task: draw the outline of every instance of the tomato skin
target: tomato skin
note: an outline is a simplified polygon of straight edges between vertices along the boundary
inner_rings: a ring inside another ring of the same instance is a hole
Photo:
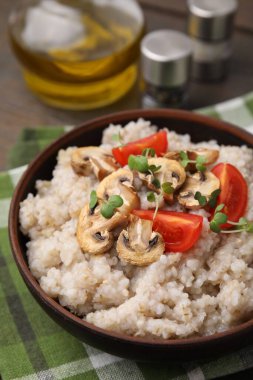
[[[198,215],[184,213],[182,212],[158,211],[154,221],[153,227],[154,231],[158,232],[162,235],[165,242],[165,252],[185,252],[191,248],[196,242],[201,234],[203,222],[203,217]],[[152,220],[154,212],[153,210],[133,210],[133,214],[143,219]]]
[[[241,173],[237,168],[232,165],[228,163],[219,163],[212,169],[212,173],[220,180],[221,192],[217,200],[217,205],[224,204],[224,208],[222,211],[228,216],[228,220],[235,222],[239,221],[240,217],[244,216],[247,205],[248,199],[248,186],[244,178]],[[225,229],[233,227],[227,223],[220,226]],[[213,216],[215,210],[212,210],[211,215]]]
[[[133,142],[127,144],[121,147],[113,148],[112,152],[115,159],[122,167],[128,164],[128,158],[131,154],[136,155],[141,155],[145,148],[153,148],[155,151],[157,156],[160,156],[168,150],[167,131],[160,131],[145,138],[137,140]]]

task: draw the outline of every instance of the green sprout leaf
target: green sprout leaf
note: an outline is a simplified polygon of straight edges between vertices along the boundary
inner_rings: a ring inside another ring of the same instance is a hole
[[[245,232],[253,233],[253,222],[247,220],[247,219],[243,217],[241,218],[240,218],[238,223],[237,224],[237,228],[241,229],[247,231]]]
[[[149,171],[153,174],[161,169],[161,166],[151,165],[149,165],[148,168]]]
[[[217,199],[221,192],[221,190],[219,189],[215,190],[211,193],[211,194],[209,202],[210,207],[213,208],[215,207],[217,203]]]
[[[196,159],[196,169],[201,172],[204,172],[206,170],[206,166],[204,164],[206,161],[206,157],[204,156],[198,156]]]
[[[155,194],[152,192],[148,192],[147,195],[147,200],[150,202],[155,202],[156,200]]]
[[[221,204],[216,207],[215,212],[213,219],[210,223],[210,229],[214,232],[218,233],[220,232],[226,234],[236,233],[240,232],[239,233],[244,231],[249,233],[253,233],[253,221],[248,221],[246,217],[241,217],[238,222],[236,222],[228,220],[228,219],[227,215],[221,212],[225,205]],[[234,229],[226,230],[222,230],[221,225],[225,223],[232,225],[230,226],[235,228]]]
[[[151,157],[155,157],[156,154],[155,149],[151,148],[146,148],[142,151],[142,155],[146,157],[151,156]]]
[[[113,207],[112,206],[105,203],[106,204],[103,204],[101,208],[101,212],[102,216],[106,218],[107,219],[109,219],[114,215],[115,211]]]
[[[219,212],[224,209],[225,205],[226,204],[221,203],[223,204],[218,205],[215,210],[215,214]]]
[[[144,173],[148,172],[149,168],[148,162],[146,157],[144,156],[140,156],[130,155],[128,159],[128,165],[131,170],[136,170],[142,173]]]
[[[108,203],[108,204],[115,208],[121,207],[123,204],[124,203],[122,197],[118,195],[113,195],[109,198]]]
[[[161,187],[160,181],[156,178],[152,178],[154,179],[150,182],[158,189],[162,188]]]
[[[247,231],[245,232],[253,233],[253,222],[248,222],[247,226],[245,230]]]
[[[94,209],[98,201],[97,195],[95,190],[93,190],[90,195],[90,199],[89,206],[90,209]]]
[[[148,164],[148,160],[146,156],[136,155],[138,156],[132,155],[130,155],[128,159],[128,165],[131,170],[136,170],[140,172],[141,173],[146,173],[150,172],[153,176],[153,174],[161,169],[161,166],[151,165]]]
[[[171,182],[164,182],[162,185],[162,189],[164,193],[169,194],[173,194],[173,193],[175,189],[173,187]]]
[[[180,156],[180,161],[181,165],[185,168],[188,164],[190,161],[188,156],[186,152],[182,151],[181,150],[179,154]]]
[[[227,219],[227,215],[223,213],[219,212],[217,212],[214,217],[215,222],[219,224],[220,225],[226,223],[228,218]]]
[[[213,220],[210,222],[210,228],[213,232],[217,233],[221,232],[221,229],[219,225]]]
[[[104,218],[109,219],[115,214],[115,210],[123,205],[124,202],[123,201],[122,197],[118,195],[112,195],[108,200],[107,202],[103,204],[101,208],[101,213]]]
[[[227,215],[219,211],[222,210],[224,208],[224,204],[223,204],[221,205],[220,205],[216,208],[214,216],[211,222],[210,223],[210,229],[214,232],[218,233],[221,232],[221,225],[227,222],[228,220],[228,219]]]
[[[204,196],[198,191],[195,194],[194,199],[198,201],[200,206],[204,206],[207,205],[207,198]]]
[[[189,163],[195,163],[196,167],[197,170],[202,172],[206,170],[206,166],[204,164],[206,161],[206,157],[204,156],[197,156],[196,160],[190,160],[188,154],[184,151],[180,151],[179,156],[180,154],[180,162],[183,167],[186,168]]]
[[[244,217],[241,217],[239,220],[238,224],[239,226],[243,226],[248,224],[248,220]]]

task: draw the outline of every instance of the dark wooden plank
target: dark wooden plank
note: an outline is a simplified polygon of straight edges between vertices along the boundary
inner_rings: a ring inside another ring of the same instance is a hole
[[[187,12],[187,0],[138,0],[142,5],[150,8],[157,11],[164,11],[177,14],[177,15],[186,16]],[[253,0],[238,0],[239,5],[236,17],[235,23],[237,28],[244,30],[253,31],[252,15],[253,15]]]
[[[140,96],[136,86],[133,90],[120,101],[109,107],[89,112],[73,112],[54,109],[41,104],[26,88],[22,78],[21,71],[9,47],[6,28],[8,15],[11,9],[19,0],[0,0],[0,85],[1,91],[0,114],[0,169],[6,167],[7,159],[7,154],[10,148],[14,143],[21,129],[28,126],[66,124],[79,124],[84,121],[93,117],[124,109],[136,108],[140,106]],[[231,98],[252,90],[253,86],[253,78],[252,73],[253,61],[253,57],[251,53],[253,42],[253,34],[245,33],[238,31],[235,36],[235,53],[231,63],[231,74],[228,79],[224,82],[216,84],[191,83],[190,94],[190,101],[189,108],[195,108],[205,106]],[[170,14],[170,12],[162,12],[154,10],[149,7],[144,7],[144,11],[147,22],[147,29],[148,31],[160,28],[171,28],[179,30],[185,30],[185,18],[180,14]]]

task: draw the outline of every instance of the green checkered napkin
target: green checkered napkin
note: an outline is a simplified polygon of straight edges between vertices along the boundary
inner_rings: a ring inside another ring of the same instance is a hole
[[[224,355],[218,359],[206,361],[176,364],[144,364],[122,359],[97,350],[79,341],[67,333],[57,325],[42,311],[28,291],[19,274],[11,254],[7,231],[7,223],[8,211],[13,190],[20,176],[25,169],[23,166],[0,174],[0,295],[1,299],[0,308],[0,372],[3,380],[21,378],[25,380],[40,379],[47,380],[52,379],[121,380],[125,379],[134,380],[142,379],[147,380],[192,379],[196,380],[211,379],[220,376],[242,371],[253,366],[253,345],[228,355]],[[20,138],[10,156],[10,162],[12,166],[23,165],[30,161],[36,154],[50,142],[65,132],[71,127],[56,127],[42,128],[23,130]],[[253,132],[253,92],[243,97],[234,99],[215,106],[200,110],[200,113],[214,116],[241,126]]]

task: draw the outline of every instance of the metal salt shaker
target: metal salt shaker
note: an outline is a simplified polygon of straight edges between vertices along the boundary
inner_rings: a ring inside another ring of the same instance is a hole
[[[192,76],[196,80],[213,81],[221,79],[228,73],[228,63],[232,52],[231,39],[233,27],[234,16],[238,6],[237,0],[187,0],[189,12],[187,30],[189,35],[192,39],[193,45],[193,53]]]
[[[159,30],[147,34],[142,41],[141,46],[141,64],[142,75],[144,82],[144,88],[143,105],[145,108],[150,107],[170,107],[177,108],[185,104],[187,97],[188,84],[189,80],[192,51],[192,46],[191,41],[185,34],[171,30]]]

